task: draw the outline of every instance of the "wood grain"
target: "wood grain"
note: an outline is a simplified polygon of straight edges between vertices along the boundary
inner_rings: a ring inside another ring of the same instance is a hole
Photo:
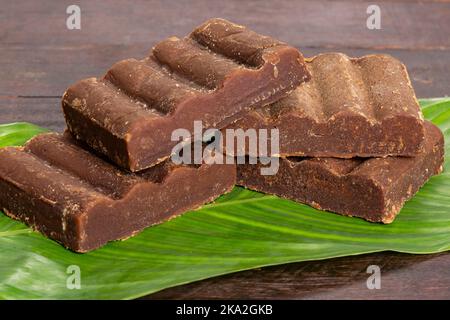
[[[24,121],[33,123],[51,130],[62,132],[65,127],[64,118],[61,109],[60,97],[27,97],[23,98],[11,97],[0,97],[0,123],[7,123]]]
[[[450,299],[450,253],[430,255],[411,255],[388,252],[318,261],[296,263],[247,271],[215,278],[164,290],[144,298],[146,299],[263,299],[430,299]],[[376,265],[380,267],[381,273],[381,289],[368,289],[366,283],[369,275],[366,268],[371,265]]]
[[[69,85],[79,80],[87,77],[100,76],[113,64],[119,60],[132,57],[139,58],[146,56],[151,46],[140,44],[138,45],[106,45],[88,46],[79,48],[43,47],[30,48],[26,46],[0,46],[0,69],[9,77],[0,77],[0,96],[61,96]],[[313,48],[305,47],[301,49],[306,58],[322,52],[338,51],[343,52],[351,56],[359,56],[374,53],[381,53],[390,54],[402,61],[407,67],[418,97],[436,97],[445,96],[450,93],[450,50],[402,50],[390,49],[378,50],[343,48]]]
[[[6,45],[63,46],[73,47],[79,45],[117,44],[130,45],[142,42],[149,47],[156,41],[172,35],[184,35],[201,22],[212,17],[222,17],[241,24],[247,25],[259,32],[272,35],[299,47],[342,47],[365,48],[434,49],[450,49],[450,37],[442,31],[450,29],[450,3],[446,1],[375,1],[381,10],[381,30],[374,31],[366,29],[367,7],[374,1],[325,1],[261,0],[233,1],[209,0],[179,1],[135,0],[131,2],[116,0],[101,1],[83,0],[76,1],[82,12],[81,30],[67,30],[65,26],[66,14],[66,6],[76,2],[43,0],[27,1],[16,1],[2,0],[0,10],[1,21],[9,21],[6,25],[0,29],[0,42]]]
[[[108,67],[120,59],[145,56],[155,43],[171,35],[183,36],[205,19],[216,16],[247,25],[259,32],[272,35],[300,48],[307,57],[326,51],[339,51],[355,56],[371,53],[388,53],[402,60],[407,66],[418,98],[450,95],[450,1],[412,1],[408,0],[376,1],[382,10],[381,30],[367,30],[366,25],[366,7],[373,2],[350,0],[345,1],[237,0],[220,1],[204,0],[187,1],[139,0],[128,2],[118,0],[100,1],[77,0],[82,12],[82,30],[68,30],[65,26],[66,8],[73,1],[53,1],[49,0],[21,1],[0,0],[0,114],[0,122],[29,121],[53,130],[62,131],[65,126],[60,106],[60,98],[67,86],[82,78],[102,75]],[[434,255],[411,255],[386,252],[374,254],[320,261],[296,263],[242,272],[165,290],[147,297],[151,299],[239,299],[243,298],[276,299],[450,299],[450,253]],[[369,291],[366,286],[368,274],[364,271],[371,264],[380,265],[382,274],[382,289]]]

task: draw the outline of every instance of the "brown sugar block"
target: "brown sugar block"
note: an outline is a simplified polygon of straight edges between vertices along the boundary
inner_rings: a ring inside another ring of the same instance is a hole
[[[176,165],[168,160],[138,174],[129,173],[121,170],[84,149],[69,135],[50,133],[36,136],[23,147],[6,147],[0,149],[0,208],[6,215],[23,222],[73,251],[86,252],[97,248],[112,240],[123,239],[134,235],[146,227],[160,223],[211,201],[234,187],[236,175],[235,165],[202,164],[198,165]]]
[[[308,204],[319,209],[336,212],[345,215],[360,217],[369,221],[376,222],[389,223],[393,221],[406,201],[412,197],[431,176],[440,173],[442,169],[444,150],[444,142],[442,133],[438,128],[429,122],[425,122],[426,137],[423,151],[414,157],[358,158],[353,159],[296,157],[280,158],[279,169],[277,175],[260,175],[260,165],[238,165],[238,173],[237,184],[254,190],[277,195],[281,197]]]
[[[279,152],[271,152],[277,156],[299,156],[348,158],[357,157],[382,157],[390,155],[413,156],[422,151],[425,137],[424,121],[405,67],[399,60],[387,55],[370,55],[359,58],[351,58],[339,53],[326,53],[307,60],[307,69],[312,75],[311,80],[301,85],[288,96],[266,107],[252,111],[244,118],[229,126],[229,128],[256,129],[268,129],[277,128],[279,132]],[[248,145],[245,150],[239,151],[248,153]]]
[[[194,30],[189,36],[182,39],[171,37],[159,43],[154,47],[150,56],[142,60],[128,59],[117,63],[100,79],[93,78],[82,80],[69,87],[64,95],[62,105],[68,128],[72,134],[125,169],[137,171],[150,167],[169,157],[176,142],[170,140],[174,129],[183,128],[193,131],[194,120],[201,120],[205,128],[212,127],[220,129],[246,114],[248,110],[270,104],[285,96],[300,84],[309,79],[303,57],[298,50],[270,37],[258,34],[242,26],[220,19],[210,19]]]

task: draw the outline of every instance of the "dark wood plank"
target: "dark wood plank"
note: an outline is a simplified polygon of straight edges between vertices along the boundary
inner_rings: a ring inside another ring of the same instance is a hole
[[[103,44],[129,44],[143,43],[149,47],[152,43],[171,35],[184,35],[201,22],[212,17],[221,17],[250,26],[257,31],[275,36],[296,46],[307,47],[399,48],[408,49],[450,48],[450,37],[441,30],[450,30],[450,3],[446,1],[375,1],[381,7],[381,30],[374,31],[366,29],[367,7],[374,1],[332,1],[252,0],[246,1],[236,0],[220,1],[216,0],[170,1],[161,0],[157,1],[135,0],[130,3],[119,0],[100,1],[80,0],[75,2],[80,5],[82,14],[81,30],[73,31],[66,28],[66,7],[73,2],[47,0],[33,1],[13,1],[3,0],[0,9],[1,21],[9,21],[0,30],[0,42],[7,45],[62,46],[70,47]]]
[[[149,50],[149,46],[141,44],[139,45],[101,45],[78,48],[40,47],[18,46],[0,46],[0,68],[8,77],[0,77],[0,96],[61,96],[66,88],[71,84],[80,79],[95,76],[100,76],[114,63],[122,59],[133,57],[137,58],[144,57]],[[374,53],[385,53],[393,55],[405,63],[408,68],[416,93],[418,97],[436,97],[450,95],[450,50],[409,50],[387,49],[379,50],[339,48],[314,48],[302,47],[302,51],[305,56],[312,56],[321,52],[338,51],[354,56],[359,56]]]
[[[0,77],[0,96],[61,96],[68,86],[78,80],[89,77],[100,76],[114,63],[122,59],[134,57],[144,57],[149,48],[141,45],[104,45],[77,47],[70,48],[62,47],[4,46],[0,44],[0,69],[9,77]]]
[[[206,280],[182,286],[167,289],[143,298],[145,299],[450,299],[450,253],[446,253],[431,255],[411,255],[389,252],[319,261],[296,263],[247,271]],[[371,275],[366,272],[368,265],[379,265],[381,272],[381,289],[368,290],[366,283],[367,279]]]
[[[65,126],[64,118],[61,109],[60,97],[52,97],[46,98],[42,97],[34,98],[0,97],[0,123],[7,123],[24,121],[33,123],[42,127],[52,130],[61,132],[64,130]]]
[[[45,0],[21,2],[3,1],[0,7],[0,16],[5,23],[0,30],[0,69],[9,76],[0,78],[0,95],[24,96],[51,95],[60,95],[69,84],[81,78],[100,75],[113,63],[124,58],[145,56],[154,43],[172,34],[184,35],[200,22],[212,16],[222,16],[248,25],[260,32],[270,34],[299,47],[308,55],[326,51],[341,51],[354,55],[376,52],[386,52],[398,57],[410,68],[418,96],[425,97],[447,95],[449,89],[450,49],[448,33],[450,29],[450,2],[412,1],[378,2],[382,9],[382,30],[372,31],[365,28],[365,9],[370,2],[358,1],[278,1],[275,7],[272,1],[215,1],[199,0],[181,4],[172,4],[166,1],[136,1],[130,6],[118,0],[105,2],[93,1],[79,1],[82,11],[82,29],[74,31],[65,27],[65,9],[68,3]]]

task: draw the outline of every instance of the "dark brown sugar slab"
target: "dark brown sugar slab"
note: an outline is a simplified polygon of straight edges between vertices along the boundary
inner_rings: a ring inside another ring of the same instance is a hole
[[[155,45],[150,56],[142,60],[129,59],[116,63],[102,79],[93,78],[82,80],[69,87],[63,97],[62,106],[68,128],[73,135],[110,159],[118,165],[132,171],[139,171],[152,166],[169,157],[176,142],[170,140],[174,129],[183,128],[193,131],[194,120],[202,120],[204,128],[213,127],[220,129],[238,119],[251,109],[270,104],[285,96],[310,77],[303,58],[298,50],[270,37],[258,34],[242,26],[220,19],[210,19],[197,28],[188,36],[182,39],[171,37]]]
[[[238,165],[238,173],[237,184],[258,191],[277,195],[281,197],[308,204],[318,209],[336,212],[344,215],[360,217],[369,221],[376,222],[389,223],[393,221],[406,201],[412,197],[431,176],[440,173],[442,169],[444,150],[444,142],[442,133],[438,128],[429,122],[425,122],[426,136],[423,151],[414,157],[359,158],[351,159],[327,158],[302,158],[298,157],[280,158],[279,169],[277,175],[267,176],[260,175],[260,165]]]
[[[50,238],[59,242],[64,246],[76,252],[86,252],[97,248],[110,241],[131,237],[146,227],[160,223],[209,202],[232,189],[235,183],[236,175],[235,165],[176,165],[168,160],[138,174],[123,171],[80,147],[78,143],[68,135],[50,133],[36,136],[23,147],[6,147],[0,149],[0,210],[11,217],[21,221]]]
[[[391,155],[413,156],[422,151],[425,136],[424,121],[405,66],[398,60],[388,55],[369,55],[358,58],[352,58],[340,53],[325,53],[307,60],[307,68],[311,75],[311,80],[301,85],[288,96],[266,107],[252,111],[244,118],[229,127],[246,129],[277,128],[279,132],[279,143],[280,149],[277,155],[285,156],[337,157],[341,158],[364,157],[382,157]]]

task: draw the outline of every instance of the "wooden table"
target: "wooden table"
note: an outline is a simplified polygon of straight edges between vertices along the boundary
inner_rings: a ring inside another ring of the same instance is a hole
[[[288,0],[266,1],[213,1],[209,0],[187,1],[55,1],[18,1],[0,0],[0,122],[27,121],[58,131],[64,130],[64,122],[60,107],[60,97],[68,85],[82,78],[101,75],[107,68],[120,59],[145,56],[153,44],[170,35],[184,35],[195,26],[210,17],[223,17],[248,26],[261,33],[271,35],[300,48],[306,57],[327,51],[338,51],[357,56],[370,53],[387,53],[399,58],[407,65],[418,97],[440,97],[450,94],[450,1],[376,1],[381,10],[381,30],[369,30],[366,26],[368,2],[355,1],[298,1]],[[411,299],[450,298],[450,253],[431,255],[409,255],[388,252],[313,262],[297,263],[237,273],[161,291],[145,298],[195,299],[200,298],[257,298],[350,299],[407,298]],[[81,30],[67,30],[66,25],[66,7],[73,3],[81,6]],[[367,265],[380,265],[382,274],[382,287],[379,291],[366,289]]]

